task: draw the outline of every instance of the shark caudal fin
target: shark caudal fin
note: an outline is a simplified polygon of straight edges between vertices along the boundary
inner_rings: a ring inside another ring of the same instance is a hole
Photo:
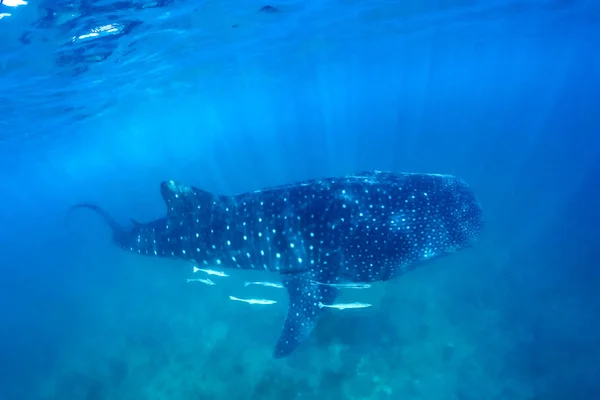
[[[318,303],[327,304],[332,304],[337,296],[338,290],[334,287],[323,285],[315,285],[310,281],[328,282],[333,275],[325,276],[323,272],[315,270],[289,276],[282,281],[287,290],[289,298],[288,313],[281,333],[273,354],[274,358],[282,358],[291,354],[310,334],[315,327],[318,316],[322,311]]]
[[[113,232],[113,236],[116,240],[122,236],[126,233],[126,229],[121,225],[114,220],[105,210],[93,204],[83,203],[72,206],[69,210],[67,214],[67,218],[74,210],[84,208],[89,209],[100,215],[109,226]],[[133,221],[135,225],[135,221]]]

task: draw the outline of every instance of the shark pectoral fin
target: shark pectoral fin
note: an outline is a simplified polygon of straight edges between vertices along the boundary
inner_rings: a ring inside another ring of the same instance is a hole
[[[312,277],[307,274],[302,274],[285,279],[283,283],[288,292],[289,298],[289,303],[287,316],[277,344],[274,350],[274,358],[281,358],[291,354],[309,335],[315,326],[318,315],[321,311],[318,303],[330,304],[334,301],[337,295],[337,289],[329,286],[321,285],[315,285],[311,283]]]

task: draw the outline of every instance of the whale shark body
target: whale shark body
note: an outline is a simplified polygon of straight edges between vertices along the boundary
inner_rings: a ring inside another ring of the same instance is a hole
[[[483,230],[482,208],[464,180],[448,175],[368,171],[341,177],[306,181],[230,196],[216,195],[194,187],[171,181],[161,183],[160,189],[167,208],[166,217],[146,223],[133,222],[133,226],[124,229],[99,207],[87,203],[74,206],[90,208],[101,214],[111,227],[114,242],[125,250],[142,255],[190,260],[202,265],[269,271],[279,274],[289,296],[287,316],[273,356],[279,358],[290,355],[310,334],[321,311],[319,304],[333,304],[339,290],[334,286],[341,283],[385,281],[398,276],[425,262],[471,246]]]

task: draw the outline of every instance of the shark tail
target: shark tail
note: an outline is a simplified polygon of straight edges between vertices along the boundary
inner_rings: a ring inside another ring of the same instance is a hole
[[[100,215],[109,226],[115,235],[125,232],[125,228],[117,222],[107,211],[96,205],[87,203],[82,203],[72,206],[69,210],[67,216],[76,209],[85,208],[89,209]]]

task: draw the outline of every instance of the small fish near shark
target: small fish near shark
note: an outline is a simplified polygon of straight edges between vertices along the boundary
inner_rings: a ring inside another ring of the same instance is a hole
[[[117,223],[106,211],[93,204],[79,204],[72,208],[89,208],[101,215],[111,228],[114,242],[123,249],[137,254],[186,260],[202,265],[251,270],[264,270],[278,274],[290,297],[287,316],[274,351],[274,358],[287,357],[310,335],[323,308],[333,305],[341,286],[360,287],[376,281],[386,281],[399,276],[427,261],[471,247],[480,235],[484,226],[481,206],[472,191],[463,180],[452,175],[367,171],[352,175],[312,180],[229,196],[213,194],[195,187],[171,181],[161,182],[160,189],[168,211],[165,217],[146,223],[133,222],[133,226],[126,228]]]

